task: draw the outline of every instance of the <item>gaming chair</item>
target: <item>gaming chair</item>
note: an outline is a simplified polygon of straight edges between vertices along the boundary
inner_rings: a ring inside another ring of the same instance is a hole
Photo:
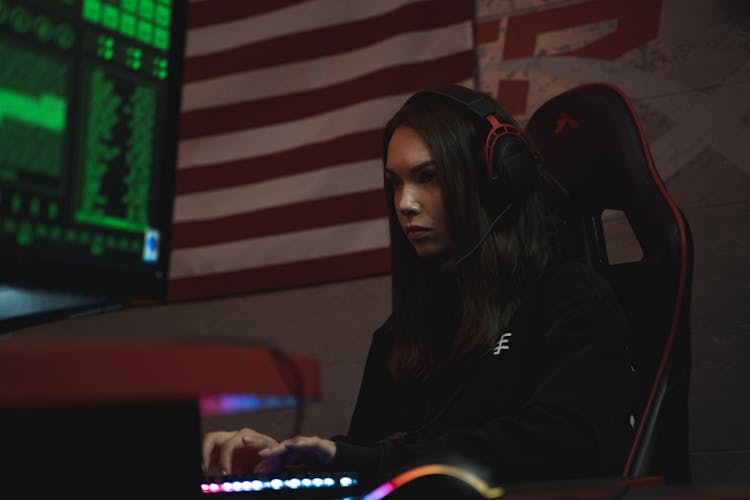
[[[670,196],[654,165],[640,122],[628,98],[620,89],[608,84],[588,84],[571,89],[547,101],[535,111],[527,123],[526,132],[540,153],[545,167],[570,192],[572,205],[569,219],[577,254],[609,280],[625,309],[633,334],[630,350],[643,385],[643,401],[634,439],[623,472],[625,478],[661,477],[666,483],[685,483],[691,480],[688,439],[688,401],[691,358],[690,340],[691,330],[690,310],[693,260],[692,237],[687,220]],[[605,210],[623,211],[642,252],[642,258],[636,262],[610,263],[603,231],[602,215]]]

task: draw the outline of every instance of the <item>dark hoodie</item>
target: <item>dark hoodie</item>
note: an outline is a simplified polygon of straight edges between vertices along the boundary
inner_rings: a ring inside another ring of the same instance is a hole
[[[464,460],[487,470],[493,481],[503,483],[620,475],[634,432],[637,401],[637,384],[628,355],[629,332],[626,319],[609,284],[585,264],[569,262],[551,265],[539,276],[506,332],[499,332],[497,345],[493,349],[433,374],[427,382],[394,382],[386,367],[393,339],[389,320],[375,332],[368,354],[360,390],[347,436],[336,436],[337,450],[332,466],[337,469],[359,472],[367,480],[380,481],[413,464]]]

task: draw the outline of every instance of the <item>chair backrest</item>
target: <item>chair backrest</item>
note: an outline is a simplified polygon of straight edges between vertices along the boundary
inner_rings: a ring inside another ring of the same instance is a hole
[[[613,85],[596,83],[576,87],[551,99],[538,108],[528,121],[526,132],[541,154],[543,163],[552,174],[571,194],[572,208],[569,221],[580,258],[591,265],[610,281],[627,314],[634,337],[629,347],[643,384],[643,402],[636,432],[623,472],[625,478],[659,476],[669,483],[689,482],[691,478],[688,439],[688,399],[691,361],[690,338],[690,311],[692,276],[692,238],[688,222],[669,194],[655,167],[639,120],[627,96]],[[602,217],[606,210],[622,211],[640,247],[642,258],[631,262],[611,263],[608,257]]]

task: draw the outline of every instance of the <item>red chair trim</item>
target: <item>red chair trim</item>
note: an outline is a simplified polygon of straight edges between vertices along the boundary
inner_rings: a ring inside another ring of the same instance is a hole
[[[652,411],[657,390],[663,379],[664,373],[673,347],[682,310],[682,304],[684,297],[688,271],[687,264],[687,253],[686,232],[683,217],[667,190],[653,163],[650,151],[639,119],[628,96],[619,88],[609,83],[601,82],[581,85],[570,90],[575,90],[592,87],[606,87],[616,92],[628,107],[634,120],[652,178],[672,211],[678,226],[680,245],[680,272],[677,297],[675,303],[671,326],[655,377],[632,445],[623,470],[623,477],[627,477],[630,473],[642,438],[646,423]]]

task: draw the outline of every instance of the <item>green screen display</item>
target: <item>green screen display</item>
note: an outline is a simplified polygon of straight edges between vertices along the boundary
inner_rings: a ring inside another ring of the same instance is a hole
[[[164,281],[175,163],[185,5],[167,0],[0,0],[0,197],[0,258],[7,255],[21,263],[34,260],[101,270],[111,269],[130,274],[149,276],[151,281]]]

